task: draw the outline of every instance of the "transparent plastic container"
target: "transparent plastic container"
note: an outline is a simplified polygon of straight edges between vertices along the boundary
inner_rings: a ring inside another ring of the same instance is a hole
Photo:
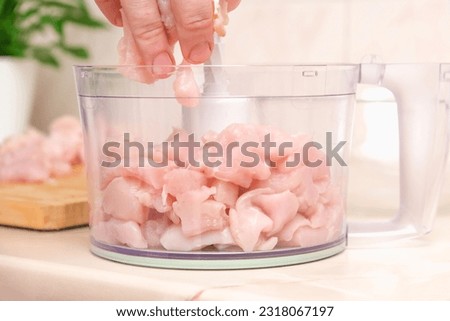
[[[442,65],[429,65],[421,69],[414,65],[370,65],[241,66],[208,66],[174,67],[175,71],[166,78],[149,84],[133,80],[134,76],[145,74],[150,67],[86,66],[75,67],[80,109],[84,129],[90,208],[91,250],[98,256],[121,262],[146,266],[187,269],[229,269],[280,266],[313,261],[334,255],[344,250],[347,243],[346,196],[355,94],[358,82],[381,83],[385,80],[397,84],[407,70],[436,74],[436,87],[442,86]],[[427,124],[421,127],[425,151],[433,154],[420,157],[433,163],[423,169],[421,158],[404,160],[400,174],[403,183],[410,184],[412,172],[416,179],[423,174],[430,179],[422,186],[406,186],[401,201],[403,208],[387,222],[349,225],[356,236],[394,238],[423,234],[430,230],[441,183],[441,177],[434,175],[443,170],[446,153],[446,138],[438,136],[445,133],[447,124],[439,116],[446,116],[445,108],[438,102],[439,92],[427,90]],[[194,77],[190,81],[198,90],[198,96],[180,98],[175,95],[174,85],[179,77],[191,73]],[[402,111],[405,101],[399,101],[399,119],[406,118],[415,125],[424,118],[417,112]],[[392,91],[402,97],[418,93],[410,83],[405,91],[390,86]],[[400,131],[401,151],[408,155],[410,143]],[[420,205],[414,209],[408,208],[409,204]],[[423,194],[420,200],[413,198]]]

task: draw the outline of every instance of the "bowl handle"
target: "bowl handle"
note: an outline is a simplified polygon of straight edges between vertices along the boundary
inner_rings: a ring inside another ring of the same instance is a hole
[[[360,83],[379,85],[388,89],[393,93],[397,103],[399,128],[400,192],[400,202],[399,209],[390,220],[378,222],[349,222],[349,238],[390,240],[424,235],[431,231],[437,208],[443,182],[448,146],[448,108],[450,100],[450,64],[378,64],[370,63],[361,65],[360,72]]]

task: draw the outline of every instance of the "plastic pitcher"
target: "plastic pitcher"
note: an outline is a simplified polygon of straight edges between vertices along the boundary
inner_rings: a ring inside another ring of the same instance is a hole
[[[386,240],[423,235],[431,230],[440,192],[447,151],[447,105],[450,93],[450,66],[441,64],[409,65],[362,64],[355,65],[235,66],[208,66],[176,67],[171,75],[150,84],[134,80],[152,67],[75,66],[80,111],[84,129],[86,158],[89,186],[91,249],[94,254],[111,260],[145,266],[187,269],[229,269],[280,266],[313,261],[334,255],[346,249],[347,237]],[[398,105],[400,152],[400,207],[389,221],[354,223],[346,221],[346,192],[353,121],[355,94],[358,83],[376,84],[392,90]],[[175,95],[174,85],[182,74],[192,76],[190,84],[199,94],[181,98]]]

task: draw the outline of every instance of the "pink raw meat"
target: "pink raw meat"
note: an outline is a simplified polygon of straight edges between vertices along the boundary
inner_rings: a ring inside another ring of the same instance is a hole
[[[146,188],[137,190],[134,195],[140,203],[144,206],[148,208],[153,209],[160,213],[166,213],[172,210],[172,205],[174,201],[174,198],[160,190],[155,190],[148,186]]]
[[[168,149],[168,157],[170,164],[174,164],[183,167],[187,167],[191,165],[191,169],[194,169],[194,164],[190,164],[192,160],[190,160],[189,156],[189,149],[185,147],[178,148],[178,155],[175,155],[175,147],[172,145],[175,140],[175,137],[177,137],[177,142],[182,143],[189,144],[189,138],[190,134],[183,130],[176,128],[173,132],[167,139],[167,141],[170,145]],[[201,155],[202,151],[200,147],[193,147],[192,152],[191,159],[193,156],[193,161],[201,164]],[[159,150],[160,148],[158,145],[157,149]]]
[[[181,220],[181,226],[183,233],[187,236],[191,236],[198,235],[211,230],[222,230],[228,223],[228,218],[225,211],[226,208],[224,204],[208,198],[215,193],[215,189],[204,187],[198,190],[188,191],[180,195],[177,200],[173,205],[174,212]]]
[[[192,236],[186,236],[183,232],[180,226],[175,225],[171,225],[164,233],[161,237],[160,242],[166,250],[173,251],[194,251],[199,250],[211,245],[221,245],[230,246],[235,244],[229,228],[224,228],[223,230],[219,230],[206,232],[200,235]]]
[[[125,221],[116,219],[112,219],[105,222],[101,222],[92,227],[92,234],[94,238],[98,241],[107,243],[112,244],[120,244],[127,245],[134,248],[147,248],[147,242],[143,236],[140,227],[136,222],[132,221]]]
[[[0,181],[6,182],[11,181],[28,181],[32,182],[37,181],[43,181],[50,178],[50,171],[48,161],[45,156],[43,149],[43,147],[45,140],[45,136],[34,130],[30,130],[22,135],[12,137],[5,141],[5,143],[0,146]]]
[[[239,194],[239,186],[236,185],[232,183],[219,180],[215,180],[212,184],[212,186],[216,188],[216,192],[213,196],[215,200],[224,204],[228,207],[234,207],[238,198]]]
[[[165,183],[164,176],[168,173],[177,168],[176,164],[173,161],[173,154],[164,157],[160,148],[160,144],[154,147],[152,155],[151,155],[153,163],[150,162],[147,158],[140,155],[138,150],[132,149],[130,154],[127,160],[130,165],[125,167],[125,164],[112,170],[112,173],[123,173],[120,175],[134,177],[153,187],[154,189],[161,190]],[[116,151],[124,160],[126,156],[120,151]],[[151,164],[163,164],[164,160],[167,165],[161,166],[156,166]],[[170,148],[167,152],[171,153]],[[109,177],[105,177],[106,180]]]
[[[200,91],[191,68],[187,62],[183,60],[183,63],[179,66],[176,74],[176,78],[173,84],[173,87],[177,101],[184,107],[195,107],[199,104]]]
[[[80,164],[84,156],[83,147],[83,135],[80,123],[77,119],[71,116],[62,116],[51,123],[49,138],[47,142],[50,148],[48,152],[50,152],[57,158],[71,164]],[[59,148],[54,148],[56,146]]]
[[[262,141],[267,133],[273,133],[273,137],[279,144],[290,139],[294,145],[283,154],[275,151],[269,155],[277,166],[259,169],[237,166],[235,162],[243,159],[240,153],[233,154],[233,166],[226,168],[208,168],[204,163],[198,168],[187,166],[178,167],[174,162],[164,169],[135,167],[118,169],[113,178],[103,177],[109,180],[103,193],[103,207],[96,210],[99,218],[93,222],[95,227],[102,220],[111,221],[111,216],[139,225],[149,247],[181,251],[195,251],[211,245],[218,250],[235,250],[239,248],[246,252],[255,251],[268,251],[274,248],[295,247],[307,247],[330,242],[342,236],[344,207],[343,200],[339,189],[331,183],[329,168],[325,166],[309,167],[302,163],[294,167],[286,167],[286,160],[305,144],[305,135],[290,136],[267,126],[233,124],[217,134],[210,131],[200,140],[204,143],[215,141],[224,146],[231,142]],[[99,226],[96,233],[113,242],[124,244],[124,240],[114,236],[102,235],[112,231]],[[310,149],[311,161],[325,158],[324,154],[319,150]],[[182,142],[188,139],[187,132],[176,130]],[[259,155],[265,154],[263,148],[255,147],[254,151]],[[133,234],[133,244],[139,244],[137,236]],[[197,149],[194,154],[198,158],[202,149]],[[189,155],[181,153],[180,157],[186,159]],[[169,158],[173,159],[173,152],[169,151]],[[168,140],[174,140],[174,133]]]
[[[116,238],[114,234],[115,234],[111,228],[111,222],[106,220],[104,221],[99,221],[94,223],[96,224],[91,224],[90,227],[90,232],[92,236],[96,241],[101,242],[108,244],[115,245],[119,245],[120,243]]]
[[[223,37],[226,33],[225,26],[228,25],[229,20],[228,13],[228,4],[227,0],[220,0],[218,8],[215,8],[214,23],[214,30],[219,36]]]
[[[190,191],[199,189],[207,184],[207,180],[203,173],[196,171],[188,169],[182,168],[176,168],[164,175],[164,191],[178,198],[180,196],[184,193]]]
[[[293,236],[291,242],[284,244],[287,246],[294,246],[309,247],[328,243],[328,242],[332,241],[330,230],[326,227],[313,228],[308,226],[304,226],[297,229]]]
[[[251,188],[269,188],[277,192],[288,190],[292,191],[299,187],[300,184],[305,180],[311,181],[310,176],[310,171],[307,167],[301,166],[288,173],[283,172],[279,172],[277,169],[273,169],[270,176],[265,180],[254,180],[252,184]]]
[[[238,245],[246,252],[250,252],[256,250],[258,243],[264,242],[265,240],[261,234],[264,232],[269,232],[273,226],[273,221],[260,210],[255,207],[249,207],[241,210],[230,209],[230,226],[233,237],[237,245]]]
[[[211,176],[223,181],[230,182],[245,188],[249,188],[253,180],[267,180],[270,176],[270,167],[263,161],[264,151],[262,147],[248,147],[247,151],[255,155],[250,157],[244,153],[241,148],[232,148],[228,146],[242,146],[247,143],[252,142],[258,143],[263,141],[264,132],[257,126],[245,124],[231,124],[218,134],[215,141],[221,145],[224,151],[230,151],[224,153],[220,166],[212,168],[207,168],[205,171]],[[246,165],[254,161],[253,157],[258,157],[255,164],[250,166]]]
[[[253,204],[261,209],[267,216],[271,218],[273,222],[273,226],[271,230],[268,234],[269,237],[277,233],[289,222],[296,216],[299,204],[298,200],[295,194],[289,191],[285,191],[280,193],[275,194],[263,195],[256,195],[253,200]]]
[[[51,129],[48,137],[33,129],[28,130],[26,133],[8,138],[0,147],[0,182],[22,181],[23,182],[39,182],[65,175],[70,174],[74,165],[80,164],[84,161],[83,148],[83,141],[81,127],[77,119],[70,116],[64,116],[55,120],[50,127]]]
[[[308,219],[301,215],[296,215],[291,221],[286,224],[283,228],[277,235],[280,241],[285,242],[287,242],[291,241],[295,233],[299,228],[303,227],[307,227],[311,226],[311,222]]]
[[[144,207],[136,196],[136,194],[142,187],[141,183],[136,179],[119,177],[112,180],[103,192],[103,211],[108,214],[118,219],[133,221],[141,224],[147,220],[148,208]]]
[[[44,151],[50,160],[51,168],[51,175],[56,177],[68,174],[71,172],[72,166],[80,163],[84,157],[83,154],[83,136],[80,124],[78,120],[70,116],[62,116],[53,122],[50,127],[50,134],[44,145]]]
[[[307,214],[308,210],[316,204],[319,200],[320,194],[319,196],[319,191],[318,187],[314,183],[312,176],[312,172],[311,168],[307,167],[303,167],[305,174],[299,182],[300,183],[296,188],[292,190],[297,196],[299,201],[299,211],[307,217],[311,216]]]
[[[265,236],[261,233],[269,233],[273,228],[273,221],[259,208],[251,204],[256,196],[270,195],[273,191],[269,189],[256,189],[243,194],[239,198],[236,203],[236,209],[230,209],[230,226],[232,234],[236,242],[243,250],[247,252],[255,250],[258,244],[266,240]]]
[[[143,167],[133,167],[123,168],[124,175],[127,176],[134,177],[141,180],[153,188],[157,190],[161,190],[165,183],[164,176],[171,172],[172,168],[173,169],[177,167],[169,165],[168,166],[160,167],[147,166]]]
[[[161,236],[166,230],[169,227],[170,223],[169,219],[164,215],[158,213],[151,218],[142,225],[142,229],[143,235],[147,242],[149,248],[158,248],[162,247],[160,241]]]

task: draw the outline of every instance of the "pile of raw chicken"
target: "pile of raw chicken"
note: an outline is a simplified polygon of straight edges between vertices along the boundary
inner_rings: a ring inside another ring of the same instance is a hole
[[[342,234],[343,204],[340,190],[331,183],[330,169],[326,164],[324,155],[319,149],[309,148],[307,157],[310,162],[320,161],[321,165],[316,167],[308,166],[301,162],[295,166],[291,166],[309,139],[304,135],[289,135],[268,126],[245,124],[232,124],[219,133],[210,132],[201,138],[202,144],[190,154],[186,147],[176,152],[171,146],[166,153],[161,146],[153,146],[152,161],[159,164],[167,156],[169,165],[161,167],[151,166],[150,162],[138,163],[141,159],[138,154],[131,154],[130,167],[101,168],[99,173],[94,170],[90,175],[99,177],[91,217],[92,236],[98,241],[109,244],[124,245],[134,248],[179,251],[192,251],[207,248],[213,250],[244,251],[248,252],[290,247],[306,247],[328,243],[338,239]],[[204,158],[204,145],[212,142],[225,151],[230,144],[242,145],[247,142],[263,142],[267,133],[277,145],[288,142],[292,147],[281,151],[274,147],[268,156],[262,145],[251,149],[253,155],[258,155],[259,161],[253,166],[241,166],[253,161],[246,152],[236,147],[231,154]],[[176,133],[180,142],[188,142],[188,133],[181,130]],[[187,166],[179,166],[181,161]],[[167,141],[173,140],[174,134]]]
[[[49,134],[47,135],[34,129],[29,129],[26,133],[8,138],[0,145],[0,182],[40,182],[72,173],[73,166],[84,164],[83,136],[79,121],[75,117],[69,116],[64,116],[55,120],[50,126]]]

